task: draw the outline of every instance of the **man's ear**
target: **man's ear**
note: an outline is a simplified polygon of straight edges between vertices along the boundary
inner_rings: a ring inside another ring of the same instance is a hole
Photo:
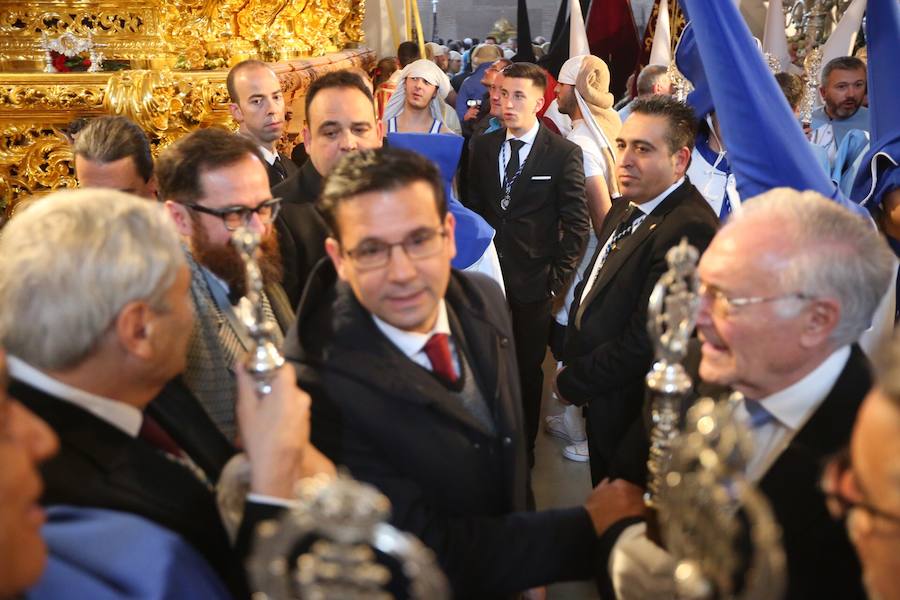
[[[340,279],[346,281],[345,271],[346,267],[346,260],[341,251],[340,242],[336,239],[330,236],[325,241],[325,250],[332,262]]]
[[[455,241],[455,218],[452,212],[448,211],[444,221],[444,228],[447,234],[447,242],[449,245],[450,253],[449,257],[451,260],[456,256],[457,252]]]
[[[145,301],[132,301],[125,305],[114,320],[114,332],[119,345],[129,354],[145,360],[153,359],[151,337],[153,331],[153,312]]]
[[[159,191],[157,178],[155,172],[147,182],[146,187],[146,191],[148,196],[155,200],[159,200]]]
[[[188,213],[189,209],[181,203],[175,202],[167,199],[164,204],[180,235],[187,237],[191,236],[193,232],[191,216]]]
[[[535,114],[539,113],[543,107],[545,102],[545,98],[542,94],[538,99],[536,103],[535,110]]]
[[[675,171],[682,177],[686,172],[690,163],[692,152],[686,145],[677,151],[673,156]]]
[[[840,303],[830,297],[812,300],[809,314],[806,319],[805,326],[800,336],[801,345],[808,347],[813,347],[825,344],[841,320],[841,308]]]
[[[229,111],[233,119],[240,125],[244,120],[243,116],[242,111],[237,103],[229,103]]]
[[[308,122],[303,128],[302,133],[302,137],[305,148],[308,152],[312,138],[311,137],[311,133]]]

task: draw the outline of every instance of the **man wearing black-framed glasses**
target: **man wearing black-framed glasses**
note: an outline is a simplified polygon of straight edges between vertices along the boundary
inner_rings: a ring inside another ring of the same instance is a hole
[[[331,261],[320,263],[310,279],[284,347],[287,358],[296,363],[299,383],[312,395],[311,430],[317,447],[337,464],[347,467],[360,480],[376,486],[391,500],[393,524],[416,535],[435,552],[457,598],[501,598],[554,581],[590,577],[597,534],[605,530],[607,522],[642,510],[638,489],[619,482],[606,497],[592,497],[582,506],[555,511],[528,512],[528,465],[512,325],[502,291],[494,281],[482,275],[451,271],[450,262],[455,253],[455,221],[445,202],[443,182],[436,167],[417,154],[394,148],[349,153],[326,178],[318,207],[331,231],[325,246]]]
[[[189,346],[185,381],[225,436],[234,441],[236,426],[234,411],[236,392],[232,367],[251,349],[252,341],[239,315],[247,309],[245,264],[231,243],[232,232],[242,226],[261,234],[261,242],[257,256],[265,285],[263,297],[264,310],[280,336],[294,319],[291,305],[281,285],[283,274],[278,238],[274,224],[281,207],[281,199],[272,197],[264,162],[256,145],[247,138],[218,128],[209,128],[191,133],[163,151],[158,159],[158,175],[162,198],[184,241],[192,274],[191,291],[197,317]]]

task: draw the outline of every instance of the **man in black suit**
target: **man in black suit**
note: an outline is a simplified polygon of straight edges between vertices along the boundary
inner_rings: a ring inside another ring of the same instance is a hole
[[[517,63],[504,68],[501,89],[501,103],[505,128],[473,139],[471,146],[468,201],[471,208],[482,215],[496,231],[495,241],[512,316],[517,358],[520,374],[529,462],[533,465],[533,448],[538,426],[543,385],[542,365],[548,344],[553,298],[570,283],[585,247],[591,220],[585,203],[582,152],[578,146],[552,133],[538,121],[537,114],[543,105],[546,78],[541,68],[529,63]]]
[[[328,232],[321,216],[315,209],[315,202],[321,190],[322,180],[344,154],[360,149],[381,147],[382,141],[382,123],[376,119],[374,103],[371,92],[356,74],[349,71],[336,71],[315,80],[309,87],[305,100],[306,124],[303,130],[303,139],[309,158],[300,170],[273,188],[273,195],[283,199],[281,215],[276,222],[284,267],[284,286],[293,307],[297,306],[305,284],[317,262],[325,257],[324,242]]]
[[[194,317],[190,293],[191,277],[177,232],[160,206],[115,191],[87,190],[61,192],[43,200],[8,224],[0,241],[4,259],[0,268],[0,295],[4,308],[0,323],[0,339],[9,352],[10,393],[54,429],[60,441],[60,451],[41,468],[45,486],[42,503],[104,508],[137,514],[179,534],[208,561],[237,597],[248,595],[242,564],[254,523],[277,514],[280,502],[292,497],[293,484],[319,455],[308,447],[307,396],[295,388],[292,368],[278,374],[273,394],[259,403],[249,375],[238,369],[238,410],[241,438],[251,466],[250,492],[234,546],[217,511],[214,489],[222,463],[215,446],[206,446],[208,440],[224,441],[195,398],[172,379],[185,368],[187,347]],[[166,401],[153,400],[161,394],[176,394]],[[161,411],[146,408],[161,403]]]
[[[748,429],[754,444],[743,474],[768,498],[781,529],[787,561],[788,587],[786,598],[802,600],[825,598],[864,599],[860,570],[844,525],[831,519],[819,483],[823,461],[847,445],[856,413],[873,382],[867,360],[855,341],[870,325],[877,306],[887,290],[893,269],[892,253],[874,229],[847,210],[817,194],[779,188],[746,202],[740,217],[730,220],[714,239],[699,263],[700,305],[698,320],[700,348],[698,393],[716,392],[708,386],[741,392],[744,398],[735,415]],[[671,581],[648,574],[666,572],[634,558],[657,554],[639,551],[647,543],[637,524],[618,537],[614,547],[612,581],[624,599],[668,597]],[[642,423],[629,434],[614,468],[617,474],[637,482],[646,481],[647,427]]]
[[[299,319],[286,340],[286,356],[297,364],[299,381],[312,394],[312,440],[334,463],[348,467],[355,478],[376,485],[392,502],[392,523],[414,534],[433,549],[458,598],[497,598],[558,580],[588,577],[596,538],[613,514],[639,514],[643,508],[634,488],[620,481],[591,495],[584,507],[525,513],[528,473],[511,324],[499,285],[484,276],[451,271],[450,261],[455,252],[453,215],[447,209],[441,179],[435,166],[417,154],[393,148],[348,154],[326,179],[320,206],[332,233],[325,246],[332,261],[320,263],[299,306]]]
[[[270,188],[278,184],[297,172],[298,168],[288,156],[278,152],[277,145],[283,134],[285,126],[285,99],[279,80],[268,64],[258,60],[246,60],[237,64],[229,71],[226,81],[226,85],[231,101],[229,108],[232,117],[239,126],[238,132],[252,140],[259,148],[265,160]]]
[[[668,97],[658,96],[635,101],[632,115],[625,121],[617,139],[616,174],[622,196],[614,200],[598,240],[597,252],[575,292],[564,348],[564,366],[556,375],[556,388],[562,401],[586,407],[587,429],[592,481],[596,484],[608,475],[610,460],[631,423],[638,418],[643,401],[644,379],[654,355],[647,331],[647,305],[654,285],[667,267],[665,253],[685,236],[690,244],[703,251],[714,234],[718,223],[714,213],[686,176],[697,125],[690,108]]]

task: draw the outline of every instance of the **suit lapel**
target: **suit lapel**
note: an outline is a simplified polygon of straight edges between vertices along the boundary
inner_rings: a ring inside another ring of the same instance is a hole
[[[611,208],[605,220],[598,239],[598,243],[591,260],[585,271],[582,279],[576,288],[573,303],[570,307],[569,315],[575,314],[575,326],[580,328],[581,317],[583,313],[581,306],[588,306],[589,299],[587,297],[585,303],[580,302],[583,294],[584,286],[588,284],[595,265],[606,242],[610,238],[621,219],[628,206],[628,202],[624,200],[614,200]]]
[[[489,180],[488,184],[485,189],[487,190],[487,197],[483,200],[499,215],[503,215],[507,212],[501,209],[500,204],[502,193],[500,182],[499,162],[499,158],[502,146],[505,142],[506,129],[500,129],[487,135],[486,143],[488,146],[487,158],[488,162],[487,172]]]
[[[616,274],[634,252],[651,237],[655,229],[683,196],[690,185],[686,177],[684,182],[674,190],[642,221],[640,225],[633,233],[619,241],[616,249],[611,250],[600,270],[596,281],[585,299],[583,306],[576,315],[576,324],[580,324],[583,313],[597,296],[614,278]],[[612,228],[608,230],[604,224],[604,242],[598,247],[602,249],[615,227],[610,223]],[[616,227],[621,220],[621,215],[615,221]]]
[[[336,306],[336,311],[348,312],[347,317],[351,319],[350,327],[334,333],[342,339],[339,343],[346,353],[342,357],[340,362],[348,367],[343,374],[356,378],[369,387],[379,387],[387,396],[406,402],[431,406],[446,416],[460,422],[473,429],[484,432],[484,426],[455,399],[450,397],[451,392],[428,370],[415,363],[401,352],[375,325],[371,317],[357,302],[345,284],[339,283],[340,307]],[[468,376],[475,377],[471,371],[477,368],[470,363]],[[454,332],[465,331],[461,328],[457,327]],[[384,376],[389,373],[403,376]]]
[[[546,152],[546,147],[549,142],[548,137],[550,135],[543,126],[539,125],[538,131],[526,160],[524,167],[519,177],[513,186],[511,192],[512,199],[511,204],[511,211],[516,207],[516,199],[528,193],[530,178],[534,175],[537,168]]]

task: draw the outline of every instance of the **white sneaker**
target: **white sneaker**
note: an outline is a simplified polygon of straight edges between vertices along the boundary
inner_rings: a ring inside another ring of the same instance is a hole
[[[567,446],[561,451],[564,457],[569,460],[577,462],[585,462],[589,461],[589,453],[587,441],[582,441]]]
[[[586,440],[586,437],[578,439],[571,434],[569,429],[566,425],[565,414],[545,416],[545,431],[551,435],[571,443],[578,443]]]

